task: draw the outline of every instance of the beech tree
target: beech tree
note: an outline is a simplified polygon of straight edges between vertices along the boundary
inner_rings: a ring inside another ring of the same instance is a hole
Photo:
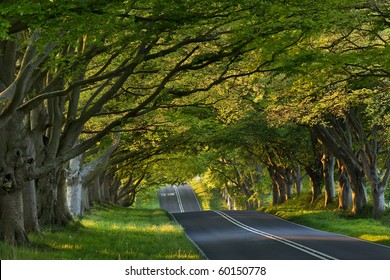
[[[110,3],[103,1],[67,1],[62,3],[41,1],[26,4],[22,1],[19,5],[2,4],[2,14],[7,24],[4,23],[1,59],[2,99],[3,105],[0,117],[1,141],[1,212],[1,238],[13,243],[23,243],[27,241],[23,220],[22,190],[27,182],[36,181],[38,192],[38,217],[41,224],[66,224],[71,218],[66,202],[65,163],[90,149],[105,136],[121,127],[125,129],[130,120],[146,114],[179,97],[208,89],[231,76],[234,63],[244,52],[250,38],[243,40],[228,39],[229,30],[238,26],[230,24],[240,18],[233,13],[238,7],[216,2],[212,9],[209,1],[185,3],[160,1],[148,2],[141,1]],[[214,74],[200,84],[193,79],[195,72],[212,68]],[[97,121],[101,124],[93,133],[83,134],[83,130]],[[25,126],[28,118],[30,126]],[[91,29],[90,21],[95,23]]]
[[[389,9],[388,4],[380,1],[375,1],[359,7],[357,3],[349,9],[349,13],[355,14],[356,18],[344,26],[340,26],[331,34],[326,32],[303,42],[299,45],[300,52],[295,55],[291,53],[290,60],[291,71],[288,77],[284,79],[284,89],[278,93],[278,101],[271,106],[271,110],[291,121],[309,126],[324,147],[339,160],[343,170],[347,171],[353,194],[353,212],[361,212],[367,205],[366,178],[371,188],[372,200],[374,207],[374,217],[378,217],[384,210],[384,193],[389,177],[388,140],[388,132],[383,122],[377,118],[386,118],[386,113],[382,110],[377,111],[378,116],[372,114],[372,107],[383,106],[388,108],[388,103],[384,97],[387,93],[388,83],[388,54],[386,50],[388,46],[388,27],[386,23],[385,15]],[[290,106],[284,105],[287,99]]]

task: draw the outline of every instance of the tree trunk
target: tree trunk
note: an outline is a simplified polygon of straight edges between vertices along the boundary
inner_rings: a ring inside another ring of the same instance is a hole
[[[91,205],[89,193],[88,187],[83,185],[82,188],[82,199],[81,206],[82,216],[85,211],[89,211],[91,209]]]
[[[298,164],[295,169],[293,175],[294,173],[295,189],[297,194],[299,195],[301,193],[302,189],[302,178],[300,165]]]
[[[25,244],[28,240],[26,231],[24,227],[24,222],[23,199],[22,191],[25,186],[25,175],[33,166],[35,158],[34,146],[22,122],[23,118],[23,114],[14,114],[10,120],[0,128],[0,219],[0,239],[13,244]]]
[[[89,188],[92,194],[92,198],[91,202],[94,203],[100,203],[102,202],[102,198],[101,189],[99,185],[100,185],[100,180],[99,176],[96,176],[92,181],[89,186],[88,188]]]
[[[378,218],[382,215],[385,210],[385,195],[384,188],[379,188],[375,187],[372,194],[373,202],[373,214],[374,218]]]
[[[315,168],[311,167],[313,166],[307,166],[309,167],[305,167],[305,169],[310,178],[310,180],[312,188],[312,198],[311,203],[314,203],[317,199],[322,193],[323,174],[321,169]]]
[[[71,221],[73,220],[73,218],[69,210],[67,200],[67,193],[66,180],[65,171],[63,168],[59,168],[58,172],[57,173],[57,189],[58,187],[57,194],[57,202],[55,205],[55,224],[58,225],[63,226],[67,224]]]
[[[286,184],[284,178],[276,171],[272,169],[274,168],[269,167],[268,170],[272,181],[273,197],[273,205],[276,205],[284,202],[288,200]]]
[[[73,219],[67,207],[66,197],[65,174],[62,166],[61,166],[47,174],[44,178],[38,180],[39,184],[39,208],[38,206],[39,221],[41,225],[65,225]]]
[[[38,222],[37,203],[35,185],[35,180],[30,180],[32,181],[27,182],[22,194],[23,196],[23,203],[24,221],[24,225],[26,232],[30,233],[33,232],[40,234],[41,233]]]
[[[323,173],[325,188],[325,206],[330,204],[333,203],[335,196],[334,172],[335,162],[335,157],[324,148],[323,149],[323,158],[322,156]]]
[[[272,185],[273,201],[273,205],[278,205],[280,202],[280,190],[278,185],[276,181],[274,180],[272,180]]]
[[[69,169],[67,172],[66,180],[67,186],[67,196],[68,206],[71,213],[75,216],[81,216],[83,211],[82,210],[82,180],[80,170],[81,160],[81,156],[79,156],[70,160],[69,165]]]
[[[285,182],[286,190],[287,199],[291,198],[293,194],[294,184],[294,179],[293,175],[292,170],[286,170],[285,178]]]
[[[11,244],[18,245],[24,244],[28,242],[28,237],[24,227],[23,207],[22,190],[18,190],[13,192],[1,195],[0,196],[0,239],[5,241]]]
[[[352,190],[352,213],[362,213],[365,208],[367,204],[366,182],[365,176],[364,172],[355,169],[353,170],[348,170],[348,174],[351,182]]]
[[[56,172],[56,170],[52,170],[52,171],[45,175],[47,176],[41,178],[37,180],[38,191],[37,196],[38,194],[38,216],[40,225],[46,225],[55,224],[55,205],[57,201]]]
[[[352,190],[349,178],[347,172],[345,168],[341,163],[342,162],[338,161],[339,177],[338,181],[339,183],[338,187],[339,203],[339,209],[347,210],[352,208]]]
[[[234,210],[235,208],[234,200],[233,200],[228,191],[228,185],[225,185],[225,186],[222,191],[221,194],[222,192],[222,197],[225,201],[225,202],[227,205],[229,210]]]

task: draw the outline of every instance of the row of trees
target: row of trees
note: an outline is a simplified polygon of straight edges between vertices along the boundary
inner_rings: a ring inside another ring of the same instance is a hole
[[[389,4],[381,1],[326,1],[314,4],[309,1],[229,1],[207,0],[197,1],[155,0],[109,1],[99,0],[27,1],[1,1],[0,11],[0,238],[14,244],[27,243],[29,232],[39,232],[42,225],[55,224],[64,225],[90,207],[91,203],[107,200],[127,205],[133,204],[137,193],[145,187],[190,177],[208,170],[225,179],[225,188],[233,184],[237,192],[228,195],[245,194],[247,207],[256,207],[254,186],[262,180],[267,169],[272,182],[275,203],[283,202],[292,194],[293,181],[300,192],[301,166],[312,180],[314,197],[320,193],[325,178],[328,202],[334,198],[332,170],[335,160],[344,179],[345,207],[352,199],[354,212],[361,211],[367,203],[365,178],[369,179],[376,217],[384,211],[384,195],[390,171],[389,142],[388,81],[389,76],[388,27]],[[177,165],[187,162],[185,169]]]

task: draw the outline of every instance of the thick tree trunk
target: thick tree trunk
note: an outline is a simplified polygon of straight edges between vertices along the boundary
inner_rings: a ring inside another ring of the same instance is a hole
[[[12,244],[23,244],[29,241],[24,226],[23,198],[22,191],[25,186],[25,175],[33,166],[35,158],[35,154],[34,147],[31,140],[28,136],[22,121],[24,115],[16,114],[8,123],[0,127],[0,218],[0,240],[4,240]]]
[[[378,218],[382,215],[385,210],[385,205],[386,207],[385,200],[385,195],[384,188],[376,188],[378,187],[374,188],[372,195],[373,201],[373,214],[374,218]]]
[[[41,225],[47,225],[51,224],[56,225],[65,225],[73,219],[67,207],[66,196],[65,173],[62,167],[59,167],[48,174],[43,178],[38,180],[39,184],[39,205],[38,209],[39,221]]]
[[[347,172],[345,168],[341,163],[342,162],[338,161],[339,177],[338,181],[339,183],[338,187],[339,203],[339,209],[347,210],[352,208],[352,190],[349,178]]]
[[[40,225],[46,225],[55,224],[55,206],[57,202],[56,172],[57,171],[53,170],[44,177],[37,180],[38,192],[37,191],[38,201],[38,216]]]
[[[323,151],[322,163],[323,167],[323,173],[325,188],[325,206],[329,204],[333,203],[334,199],[336,195],[335,193],[334,174],[335,161],[335,157],[331,154],[324,148]]]
[[[30,180],[32,181],[27,182],[22,194],[23,194],[23,199],[24,225],[25,229],[28,233],[33,232],[40,234],[41,233],[38,221],[37,204],[35,185],[35,180]]]
[[[24,244],[28,242],[28,237],[24,227],[24,221],[22,191],[18,190],[13,192],[0,195],[0,239],[5,241],[11,244],[18,245]]]
[[[366,181],[364,172],[363,172],[356,169],[352,170],[348,170],[348,174],[351,182],[352,190],[352,213],[359,213],[363,212],[363,211],[367,205]]]
[[[103,183],[104,197],[104,201],[109,202],[113,202],[113,200],[111,198],[111,192],[110,192],[112,180],[109,178],[106,172],[104,172],[103,181],[102,179]]]
[[[80,171],[81,159],[81,155],[69,161],[69,168],[67,172],[66,180],[67,186],[67,196],[68,206],[71,213],[75,216],[81,216],[83,212],[82,207],[82,179]]]
[[[310,178],[310,180],[312,188],[312,198],[311,203],[314,203],[317,199],[322,193],[323,178],[323,174],[321,168],[314,168],[311,166],[307,166],[309,167],[305,167],[305,169]]]
[[[73,218],[69,210],[67,200],[67,192],[66,181],[65,170],[62,168],[60,168],[57,173],[57,188],[58,186],[57,194],[57,202],[55,205],[55,223],[56,225],[60,225],[62,226],[68,224],[71,220],[72,222]]]
[[[92,194],[92,203],[100,203],[104,200],[102,200],[102,195],[100,185],[100,176],[96,176],[92,181],[90,184],[89,188]]]
[[[268,170],[272,181],[273,197],[273,205],[275,205],[280,204],[288,200],[286,184],[284,178],[274,170],[273,169],[269,167]]]

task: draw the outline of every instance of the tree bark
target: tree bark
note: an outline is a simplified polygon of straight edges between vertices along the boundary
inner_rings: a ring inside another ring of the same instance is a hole
[[[38,221],[37,204],[35,185],[35,180],[30,180],[32,181],[27,182],[25,187],[22,192],[23,196],[23,202],[24,222],[24,226],[27,233],[29,233],[34,232],[39,234],[41,233]]]
[[[75,216],[81,216],[83,212],[82,209],[82,179],[80,170],[81,168],[81,155],[69,161],[69,168],[67,171],[66,181],[67,185],[67,199],[70,212]]]
[[[323,178],[323,174],[321,168],[320,169],[318,165],[317,168],[312,166],[308,166],[304,168],[309,176],[312,188],[312,196],[311,203],[314,203],[317,199],[322,193]]]
[[[65,174],[66,172],[64,168],[59,168],[58,172],[57,173],[57,181],[56,179],[57,185],[57,202],[55,205],[55,224],[58,225],[63,226],[67,224],[71,221],[73,220],[73,218],[69,210],[67,200],[67,195],[66,176]]]
[[[42,225],[65,225],[73,219],[67,207],[66,195],[65,180],[65,172],[64,167],[60,166],[46,175],[45,177],[38,180],[39,184],[39,208],[38,206],[39,223]]]
[[[26,244],[29,240],[26,232],[24,226],[23,202],[21,189],[13,192],[1,195],[0,196],[0,239],[14,245],[19,245]]]
[[[294,170],[293,176],[294,174],[295,187],[296,193],[299,195],[302,191],[302,181],[301,168],[299,164],[298,164]]]
[[[0,127],[0,161],[0,235],[0,239],[13,244],[23,244],[29,241],[24,226],[23,198],[22,191],[25,186],[24,174],[30,170],[33,166],[35,158],[34,146],[24,127],[22,114],[16,114],[8,123]]]
[[[287,169],[285,173],[285,179],[286,191],[287,199],[291,198],[293,194],[294,184],[294,179],[292,171],[293,170]]]
[[[341,163],[342,162],[338,161],[339,176],[338,181],[338,187],[339,205],[339,209],[347,210],[352,208],[352,190],[349,178],[347,172],[345,168]]]
[[[366,207],[367,203],[366,181],[364,172],[354,169],[350,168],[349,170],[348,168],[348,173],[351,183],[352,181],[351,187],[352,185],[352,213],[362,213]]]
[[[288,200],[286,184],[284,178],[275,170],[271,167],[268,167],[269,174],[272,181],[273,197],[273,205],[281,204],[282,203]]]
[[[323,149],[323,158],[322,156],[323,173],[325,188],[325,206],[330,204],[333,203],[335,196],[334,172],[335,162],[335,158],[329,151],[324,148]]]

